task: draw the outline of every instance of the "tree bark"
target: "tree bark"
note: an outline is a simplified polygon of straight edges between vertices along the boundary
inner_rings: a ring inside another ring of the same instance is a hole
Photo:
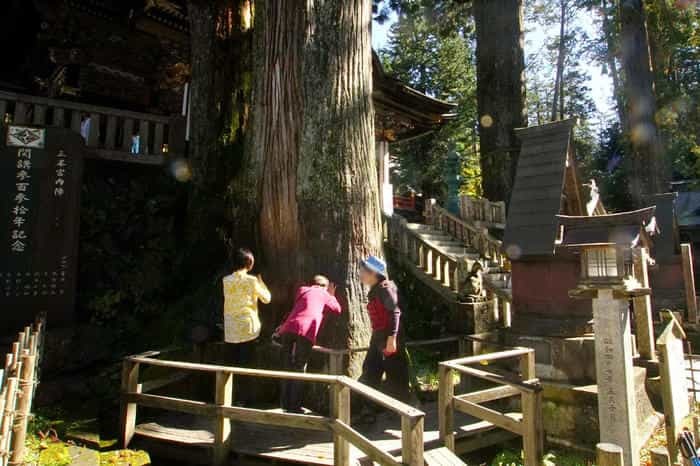
[[[371,16],[371,0],[295,0],[288,2],[267,1],[262,4],[264,56],[259,68],[256,101],[255,145],[260,166],[261,198],[260,236],[270,272],[274,274],[283,309],[289,309],[294,285],[316,273],[323,273],[338,284],[340,299],[346,310],[339,325],[329,329],[334,347],[362,346],[368,342],[369,326],[365,308],[365,291],[358,280],[359,262],[367,254],[381,252],[381,234],[379,198],[374,147],[374,112],[371,98],[372,72],[370,32]],[[350,375],[358,375],[360,362],[353,357],[350,362]]]
[[[216,66],[216,19],[218,12],[218,6],[216,1],[203,0],[189,0],[187,4],[190,32],[191,77],[190,94],[190,151],[189,156],[192,173],[192,182],[196,189],[205,187],[211,174],[212,159],[216,156],[215,146],[217,139],[217,119],[215,105],[216,88],[215,84]]]
[[[646,195],[665,192],[667,188],[667,172],[663,157],[659,133],[655,122],[656,100],[654,85],[654,73],[651,60],[644,8],[642,0],[620,0],[622,61],[625,74],[625,92],[627,100],[627,113],[629,122],[628,133],[633,147],[633,175],[631,179],[631,192],[636,206],[642,206]]]
[[[615,22],[611,21],[610,17],[611,11],[607,0],[602,0],[603,20],[603,31],[606,43],[606,59],[609,72],[612,80],[613,88],[613,93],[615,100],[616,108],[621,127],[625,130],[627,127],[627,120],[622,87],[620,83],[620,78],[616,58],[618,50],[617,42],[618,34],[615,26]]]
[[[523,9],[522,0],[474,0],[473,7],[476,28],[477,48],[477,102],[479,117],[479,126],[483,191],[485,196],[492,201],[509,201],[519,152],[519,143],[514,134],[513,129],[526,126],[523,39]]]
[[[556,73],[553,102],[552,101],[551,121],[557,120],[560,115],[563,114],[563,87],[564,68],[566,49],[565,38],[566,28],[567,0],[560,0],[560,27]]]

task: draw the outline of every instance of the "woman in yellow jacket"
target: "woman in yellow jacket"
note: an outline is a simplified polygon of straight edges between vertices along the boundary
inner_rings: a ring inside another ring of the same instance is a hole
[[[235,366],[243,366],[249,363],[252,343],[258,338],[261,328],[261,324],[258,312],[258,301],[269,303],[272,295],[260,276],[254,276],[249,274],[254,265],[254,257],[251,251],[247,249],[239,249],[233,257],[234,273],[223,277],[224,309],[224,342],[234,344],[235,351],[234,362]]]

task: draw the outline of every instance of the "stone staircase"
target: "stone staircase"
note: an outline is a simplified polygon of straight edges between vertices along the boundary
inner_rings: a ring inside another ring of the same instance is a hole
[[[397,215],[385,218],[385,230],[387,243],[402,264],[412,270],[416,277],[439,295],[450,305],[459,307],[465,305],[460,298],[464,281],[477,260],[483,267],[483,286],[486,292],[483,300],[477,300],[489,307],[489,322],[497,321],[501,326],[509,326],[510,306],[512,298],[509,268],[510,264],[500,248],[500,241],[492,237],[486,229],[452,215],[433,203],[426,207],[426,223],[412,223]],[[474,325],[473,331],[478,332],[478,325]]]

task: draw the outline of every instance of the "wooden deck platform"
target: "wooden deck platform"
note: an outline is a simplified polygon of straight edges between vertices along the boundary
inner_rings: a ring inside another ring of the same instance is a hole
[[[234,423],[232,437],[232,450],[239,455],[262,458],[274,462],[329,466],[333,464],[333,444],[331,434],[327,432],[284,428],[258,424]],[[213,429],[206,419],[192,416],[168,414],[136,426],[136,440],[156,455],[206,464],[210,458],[209,452],[214,440]],[[477,422],[464,415],[457,414],[455,425],[469,425],[460,429],[457,452],[464,453],[515,438],[511,433],[496,429],[490,423],[483,421]],[[377,422],[371,425],[353,424],[359,431],[385,451],[398,457],[401,453],[401,425],[399,417],[388,413],[377,416]],[[424,438],[426,451],[441,447],[438,437],[438,418],[435,402],[421,407],[426,412]],[[364,466],[372,464],[363,452],[351,445],[352,464]],[[446,451],[435,451],[430,455],[426,453],[426,464],[438,466],[444,463]]]

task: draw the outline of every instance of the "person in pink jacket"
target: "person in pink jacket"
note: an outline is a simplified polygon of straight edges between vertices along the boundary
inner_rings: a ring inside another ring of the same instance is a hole
[[[305,372],[314,345],[326,312],[337,314],[342,312],[341,306],[335,296],[335,285],[324,276],[316,275],[309,286],[301,286],[297,291],[294,307],[278,331],[282,346],[282,365],[284,370]],[[303,383],[296,381],[286,381],[282,383],[281,403],[283,409],[290,412],[302,413],[302,393]]]

